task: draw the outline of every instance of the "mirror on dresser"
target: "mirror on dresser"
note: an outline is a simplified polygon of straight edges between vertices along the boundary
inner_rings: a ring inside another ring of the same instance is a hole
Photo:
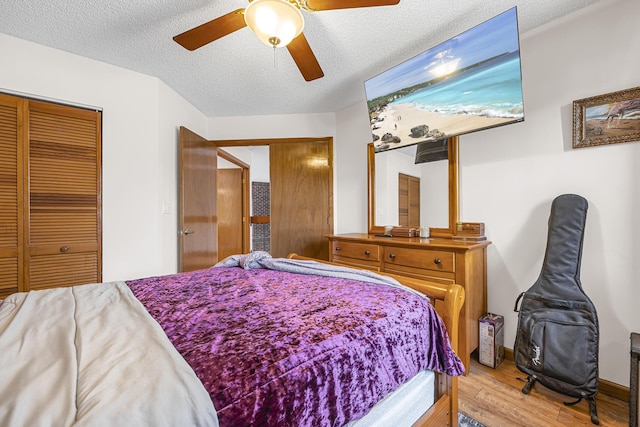
[[[428,226],[432,237],[450,238],[454,236],[459,211],[458,188],[458,137],[448,138],[448,160],[424,163],[420,167],[413,164],[416,146],[411,146],[412,150],[409,155],[400,154],[404,149],[375,152],[374,143],[368,144],[368,229],[371,234],[384,233],[384,225],[405,225],[413,227]],[[411,190],[413,183],[400,183],[406,174],[411,179],[417,175],[424,177],[416,185],[420,186],[421,213],[419,219],[409,219],[412,215],[399,219],[398,199],[399,187],[405,185]],[[406,170],[398,166],[405,158]]]

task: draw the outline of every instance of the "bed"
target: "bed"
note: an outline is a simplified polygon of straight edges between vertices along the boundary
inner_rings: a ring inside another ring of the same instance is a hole
[[[79,426],[145,425],[160,426],[240,426],[250,425],[305,426],[373,426],[387,423],[412,412],[409,425],[457,425],[457,378],[465,369],[455,354],[458,316],[465,295],[461,287],[388,276],[336,266],[292,255],[287,260],[254,254],[230,257],[211,269],[135,280],[20,293],[8,297],[0,307],[0,425]]]

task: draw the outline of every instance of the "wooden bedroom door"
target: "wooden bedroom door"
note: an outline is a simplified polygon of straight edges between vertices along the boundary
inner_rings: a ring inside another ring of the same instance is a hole
[[[250,165],[223,149],[217,148],[218,162],[217,182],[218,242],[218,259],[221,260],[230,255],[250,252],[250,225],[249,221],[250,205]]]
[[[218,262],[217,241],[217,205],[216,201],[217,161],[217,149],[205,139],[186,128],[180,127],[180,175],[179,252],[179,268],[181,272],[207,268]]]
[[[271,213],[271,254],[275,257],[285,257],[292,251],[300,255],[328,260],[329,252],[325,236],[332,233],[333,229],[331,144],[329,140],[276,143],[270,144]]]
[[[217,172],[217,205],[219,206],[218,213],[218,256],[220,260],[230,255],[239,254],[244,252],[243,243],[244,238],[243,225],[245,217],[243,210],[243,169],[239,168],[229,168],[221,169],[219,168]]]

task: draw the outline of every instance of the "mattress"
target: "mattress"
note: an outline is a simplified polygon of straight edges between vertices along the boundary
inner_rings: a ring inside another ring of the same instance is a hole
[[[397,427],[412,426],[433,404],[435,400],[434,390],[435,388],[435,372],[428,370],[423,370],[380,401],[361,419],[349,423],[344,427],[385,427],[392,426]]]

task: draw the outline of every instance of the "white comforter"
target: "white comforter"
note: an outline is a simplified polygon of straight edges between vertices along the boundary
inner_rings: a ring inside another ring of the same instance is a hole
[[[0,426],[58,426],[218,426],[217,415],[208,394],[191,368],[174,348],[161,328],[123,282],[114,282],[13,294],[0,307]]]

